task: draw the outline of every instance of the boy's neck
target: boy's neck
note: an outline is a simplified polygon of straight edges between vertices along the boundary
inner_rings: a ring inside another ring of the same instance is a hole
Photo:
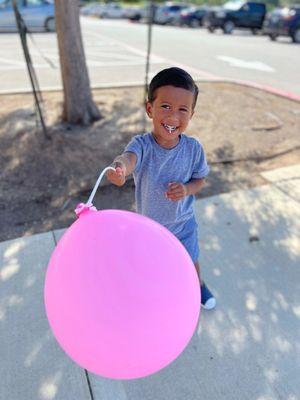
[[[171,149],[177,146],[180,140],[180,137],[181,135],[174,138],[174,141],[170,141],[162,140],[156,136],[153,132],[151,132],[152,136],[157,144],[163,148],[167,149]]]

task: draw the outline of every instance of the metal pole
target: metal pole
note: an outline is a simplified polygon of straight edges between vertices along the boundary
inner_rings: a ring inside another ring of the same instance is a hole
[[[38,111],[44,135],[47,139],[51,138],[48,133],[40,105],[40,100],[37,95],[41,96],[40,89],[39,91],[37,78],[34,71],[27,44],[26,40],[26,36],[27,28],[21,15],[19,11],[15,0],[13,0],[12,3],[15,14],[16,21],[20,37],[23,50],[27,68],[32,88],[36,106]],[[36,89],[37,86],[37,91]]]

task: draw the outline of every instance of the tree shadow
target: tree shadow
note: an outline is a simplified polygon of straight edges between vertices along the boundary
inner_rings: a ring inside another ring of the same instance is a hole
[[[209,312],[202,309],[199,326],[186,350],[170,366],[149,377],[133,381],[107,381],[90,373],[90,378],[93,392],[96,398],[113,399],[117,394],[121,398],[133,400],[168,400],[206,398],[219,400],[232,398],[263,399],[295,399],[299,397],[300,387],[298,378],[299,356],[298,335],[300,323],[298,270],[300,251],[297,235],[299,229],[299,206],[275,188],[263,187],[245,192],[240,191],[204,199],[197,206],[197,216],[200,228],[201,255],[200,260],[204,277],[216,296],[218,304],[216,310]]]
[[[91,126],[85,127],[71,126],[60,121],[58,113],[48,112],[48,124],[51,140],[47,140],[40,131],[36,129],[35,115],[32,108],[21,108],[13,110],[0,118],[0,123],[3,128],[0,138],[1,153],[0,157],[2,172],[0,204],[1,224],[0,235],[3,240],[25,234],[31,234],[43,231],[65,227],[74,220],[73,210],[78,202],[87,200],[86,195],[93,187],[100,173],[106,166],[110,165],[116,155],[122,152],[132,136],[137,132],[141,131],[143,122],[143,110],[131,96],[130,90],[125,90],[123,100],[118,97],[112,99],[113,107],[104,103],[102,98],[95,96],[95,100],[101,108],[105,118]],[[119,196],[111,197],[118,191],[114,188],[106,189],[105,196],[105,204],[109,203],[108,198],[110,190],[111,204],[112,208],[133,208],[128,195],[133,191],[128,186],[122,202]],[[133,103],[130,114],[124,107],[124,97],[129,106]],[[52,101],[57,102],[57,95],[54,101],[50,94],[49,105]],[[53,108],[62,109],[57,106]]]
[[[0,301],[0,319],[1,361],[0,366],[1,378],[0,397],[4,399],[36,399],[43,400],[76,398],[85,399],[90,398],[89,391],[84,370],[73,363],[62,351],[57,344],[50,329],[46,318],[43,299],[43,294],[46,266],[55,244],[51,232],[2,243],[0,250],[0,260],[1,264],[0,275],[1,294]]]
[[[298,203],[274,187],[263,187],[247,191],[239,191],[204,199],[196,204],[196,215],[199,222],[202,272],[218,301],[216,310],[209,312],[202,310],[199,325],[189,345],[177,360],[165,369],[149,377],[132,381],[115,381],[88,374],[94,398],[141,400],[178,400],[183,398],[190,400],[201,397],[219,399],[237,398],[262,399],[295,399],[299,397],[300,389],[298,376],[299,356],[298,335],[300,322],[298,269],[300,253],[298,237],[300,216]],[[0,387],[4,398],[42,399],[71,398],[90,398],[84,371],[71,362],[61,351],[53,338],[46,320],[43,303],[43,290],[46,265],[55,245],[51,232],[27,238],[2,243],[0,256],[1,264],[0,335],[3,351],[3,361],[0,367],[2,379],[5,384]]]

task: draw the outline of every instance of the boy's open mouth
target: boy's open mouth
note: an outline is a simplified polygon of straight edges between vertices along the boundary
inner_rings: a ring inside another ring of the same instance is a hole
[[[170,134],[175,132],[178,127],[169,125],[167,124],[162,124],[164,128],[169,132],[167,133],[171,133]]]

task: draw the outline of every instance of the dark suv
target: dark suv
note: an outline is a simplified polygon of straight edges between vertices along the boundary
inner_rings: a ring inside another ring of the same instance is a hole
[[[275,40],[279,36],[290,36],[295,43],[300,43],[300,5],[296,5],[280,9],[276,9],[273,11],[267,14],[264,24],[264,33],[268,35],[271,40]]]
[[[256,34],[258,30],[262,29],[263,24],[266,13],[266,6],[264,3],[252,2],[228,1],[230,2],[225,3],[223,7],[214,7],[205,17],[204,24],[211,33],[217,28],[221,28],[225,34],[230,34],[235,28],[246,28],[251,30],[253,34]]]

